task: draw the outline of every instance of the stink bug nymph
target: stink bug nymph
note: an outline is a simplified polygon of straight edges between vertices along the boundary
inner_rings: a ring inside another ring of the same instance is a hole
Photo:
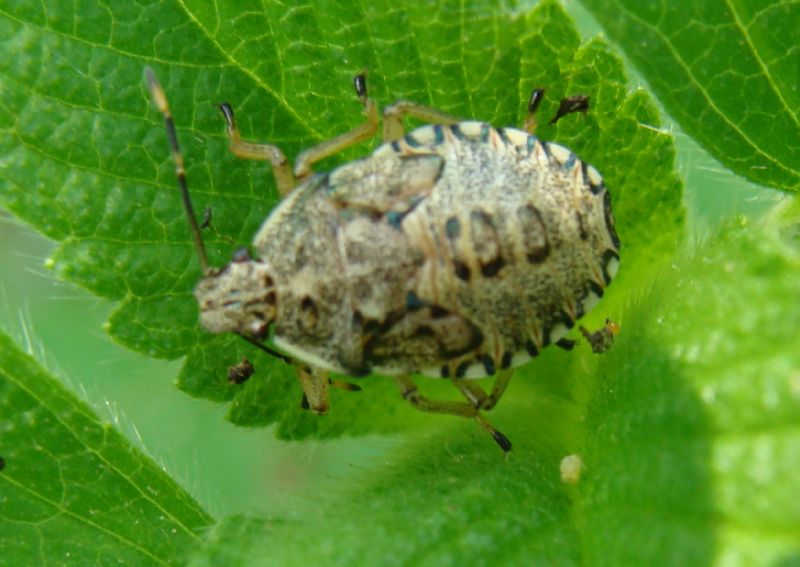
[[[493,127],[483,122],[458,120],[439,111],[403,100],[383,109],[383,144],[369,156],[324,173],[312,173],[313,163],[376,135],[380,127],[376,103],[368,97],[365,78],[360,74],[353,82],[367,119],[362,125],[300,153],[293,168],[278,146],[242,141],[230,104],[220,105],[232,153],[242,158],[270,162],[282,200],[264,222],[252,242],[256,258],[240,251],[222,270],[209,267],[200,230],[191,205],[176,134],[165,95],[151,70],[144,71],[156,106],[163,115],[191,232],[204,275],[195,290],[202,326],[213,333],[232,332],[297,367],[305,406],[318,413],[327,412],[329,386],[354,387],[328,379],[329,372],[358,377],[373,373],[394,376],[403,397],[419,410],[474,418],[506,452],[512,444],[481,415],[496,405],[506,389],[513,370],[559,340],[603,295],[618,267],[620,242],[615,231],[609,194],[599,173],[565,147],[537,139],[532,117],[543,91],[533,91],[525,130]],[[464,402],[436,401],[420,395],[412,374],[449,380],[465,398]],[[405,134],[403,123],[405,115],[430,123]],[[489,394],[472,378],[496,376]]]

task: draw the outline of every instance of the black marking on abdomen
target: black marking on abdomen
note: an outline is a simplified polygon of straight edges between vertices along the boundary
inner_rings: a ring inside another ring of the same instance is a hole
[[[423,307],[427,304],[421,300],[414,291],[409,291],[406,296],[406,308],[409,312],[413,312]]]
[[[579,211],[575,211],[576,219],[579,231],[579,235],[580,239],[584,241],[588,239],[589,235],[588,229],[587,229],[584,215]]]
[[[416,328],[414,335],[416,338],[423,337],[431,337],[435,335],[434,331],[430,326],[426,325],[421,325]]]
[[[454,260],[454,267],[456,276],[460,279],[466,282],[470,280],[471,275],[471,271],[469,267],[463,262],[459,260]]]
[[[362,328],[364,334],[373,334],[381,331],[382,326],[382,322],[376,319],[366,319],[363,323]]]
[[[602,298],[604,294],[604,290],[598,283],[593,280],[589,280],[587,284],[590,291],[594,293],[598,298]]]
[[[529,203],[517,209],[517,218],[528,262],[534,264],[540,263],[546,259],[550,252],[550,248],[547,233],[547,229],[543,221],[541,214],[537,208]]]
[[[486,277],[494,277],[506,263],[502,255],[502,244],[498,230],[491,215],[481,210],[473,210],[470,215],[471,238],[475,255],[479,263],[482,275]]]
[[[513,353],[509,351],[505,351],[502,356],[501,361],[501,368],[503,369],[510,368],[513,357]]]
[[[604,197],[604,215],[607,229],[612,242],[618,250],[620,247],[620,241],[615,228],[615,223],[611,209],[611,198],[610,193],[606,190]]]
[[[542,141],[541,146],[546,157],[547,157],[548,161],[552,161],[553,157],[550,150],[549,145],[547,142],[543,142]]]
[[[532,357],[538,356],[539,352],[538,348],[532,339],[527,339],[525,345],[526,350],[528,354]]]
[[[467,371],[471,365],[471,361],[462,361],[457,367],[455,373],[455,378],[461,378],[465,377]]]
[[[619,261],[619,255],[616,251],[608,249],[603,253],[602,258],[602,270],[604,279],[606,284],[610,283],[613,277],[608,273],[608,269],[609,263],[613,260]]]
[[[603,182],[598,185],[593,184],[590,180],[587,170],[588,166],[585,162],[581,161],[581,169],[582,175],[584,182],[589,188],[592,194],[596,195],[600,193],[604,188]]]
[[[429,309],[430,315],[432,319],[441,319],[450,315],[451,312],[447,309],[441,306],[436,304],[431,304],[433,305],[429,305]]]
[[[495,372],[495,363],[493,358],[490,355],[486,354],[482,356],[481,361],[483,365],[487,375],[493,375]]]
[[[455,216],[451,216],[446,220],[445,227],[445,233],[448,239],[453,240],[457,239],[460,234],[460,223],[459,219]]]
[[[451,124],[450,129],[453,134],[457,139],[461,140],[465,140],[466,138],[465,134],[463,132],[458,124]]]
[[[434,140],[434,145],[441,145],[444,141],[444,135],[443,128],[441,124],[433,124]]]
[[[552,344],[552,332],[556,325],[562,324],[569,330],[574,326],[575,322],[566,311],[560,311],[557,317],[550,321],[550,323],[544,327],[544,330],[542,340],[545,347]]]
[[[567,338],[562,338],[555,342],[555,345],[564,350],[569,351],[573,350],[576,344],[575,340],[565,339]]]
[[[500,270],[505,264],[505,259],[501,256],[496,256],[492,261],[487,264],[481,263],[481,274],[485,277],[494,277]]]
[[[364,326],[364,318],[362,313],[357,309],[355,309],[352,314],[351,319],[351,328],[354,333],[359,334],[361,333]]]
[[[411,133],[404,135],[404,140],[406,144],[410,147],[415,148],[421,147],[422,143],[417,140]]]
[[[507,145],[513,145],[504,128],[500,127],[501,128],[496,128],[496,131],[500,138],[506,146]]]
[[[385,214],[387,221],[394,229],[399,230],[401,226],[405,214],[401,212],[397,211],[390,211]]]
[[[305,294],[302,299],[300,305],[300,309],[302,313],[300,321],[302,326],[309,330],[314,329],[318,323],[319,317],[318,309],[315,303],[311,297]]]
[[[489,138],[490,132],[492,128],[489,124],[483,123],[480,130],[480,141],[484,143],[488,142]]]

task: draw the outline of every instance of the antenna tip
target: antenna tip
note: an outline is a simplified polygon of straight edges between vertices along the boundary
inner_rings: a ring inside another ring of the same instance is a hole
[[[163,113],[168,113],[169,109],[166,96],[152,68],[148,66],[145,66],[144,71],[144,76],[154,102],[159,111]]]

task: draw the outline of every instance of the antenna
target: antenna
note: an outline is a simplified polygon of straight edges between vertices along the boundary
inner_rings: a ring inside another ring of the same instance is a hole
[[[191,201],[187,185],[182,153],[179,146],[175,126],[171,114],[166,96],[151,67],[145,67],[144,74],[154,102],[158,110],[163,115],[169,143],[184,206],[193,240],[203,273],[207,275],[210,271],[205,247]]]
[[[166,96],[151,67],[145,67],[144,74],[154,102],[157,108],[163,115],[171,152],[175,167],[184,207],[198,257],[205,276],[213,275],[210,270],[205,247],[188,190],[182,154],[179,145],[176,131]],[[248,342],[270,355],[290,364],[295,364],[291,358],[273,349],[242,333],[235,333]],[[227,117],[228,113],[223,107]],[[232,123],[232,111],[230,120]]]

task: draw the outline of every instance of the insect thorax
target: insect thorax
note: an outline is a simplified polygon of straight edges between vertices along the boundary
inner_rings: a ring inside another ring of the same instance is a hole
[[[598,173],[562,146],[544,143],[517,129],[496,130],[485,124],[468,122],[450,126],[427,126],[410,133],[402,140],[381,146],[370,156],[304,182],[272,212],[253,242],[262,262],[229,265],[231,286],[214,288],[222,293],[213,311],[204,309],[203,325],[217,331],[234,321],[240,331],[274,319],[274,342],[289,354],[317,366],[350,374],[418,372],[438,376],[456,375],[475,377],[494,373],[496,369],[520,364],[560,337],[593,305],[613,276],[617,266],[619,242],[614,229],[609,196]],[[206,278],[196,290],[201,303],[208,300]],[[247,307],[245,317],[233,317],[230,311]],[[252,280],[247,286],[241,285],[241,276]]]

